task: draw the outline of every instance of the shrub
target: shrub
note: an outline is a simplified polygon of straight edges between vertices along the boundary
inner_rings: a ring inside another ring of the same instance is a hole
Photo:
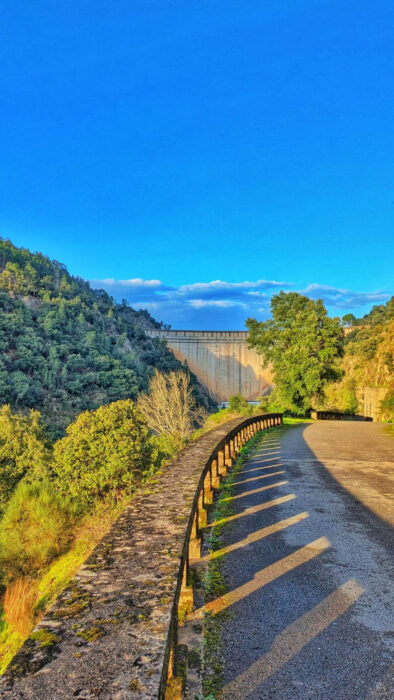
[[[9,405],[5,405],[0,408],[0,516],[18,483],[26,474],[26,478],[32,481],[45,476],[50,455],[49,444],[46,438],[40,419],[40,413],[32,410],[26,417],[12,412]]]
[[[230,412],[236,412],[242,415],[251,415],[253,412],[253,406],[249,404],[245,398],[239,394],[235,394],[229,398],[229,403],[228,408]]]
[[[179,450],[179,443],[176,438],[170,435],[160,434],[162,435],[153,435],[151,439],[152,439],[157,448],[158,452],[158,461],[160,465],[164,464],[167,461],[173,457]]]
[[[72,536],[72,525],[75,518],[75,509],[70,504],[69,500],[56,493],[48,482],[44,482],[32,484],[22,481],[18,486],[9,503],[0,524],[0,569],[7,584],[20,577],[33,576],[47,565],[55,558],[67,549]]]
[[[181,448],[195,429],[203,422],[206,412],[197,406],[193,397],[193,390],[189,375],[183,371],[175,371],[167,374],[156,371],[149,384],[148,394],[139,395],[138,404],[149,426],[156,433],[171,436]]]
[[[237,394],[229,398],[229,407],[221,409],[215,413],[210,414],[206,417],[202,427],[197,430],[193,433],[193,439],[196,439],[207,432],[235,418],[242,416],[248,416],[260,412],[260,406],[256,407],[248,403],[246,399],[240,395]]]
[[[68,426],[65,437],[55,443],[53,469],[56,487],[61,493],[69,495],[82,511],[91,510],[97,500],[109,495],[115,499],[124,494],[130,494],[135,485],[151,472],[157,459],[157,449],[150,438],[149,430],[137,405],[128,399],[102,406],[95,411],[87,411],[79,415],[73,424]]]
[[[358,403],[356,391],[357,388],[355,378],[349,377],[344,380],[343,385],[344,386],[343,393],[343,409],[345,413],[356,414],[358,407]]]
[[[239,415],[237,412],[230,411],[229,408],[223,408],[216,412],[208,415],[205,420],[203,425],[192,434],[192,439],[197,439],[202,435],[216,428],[221,425],[226,423]]]
[[[269,413],[282,412],[288,414],[292,414],[293,412],[287,410],[285,404],[278,395],[278,393],[275,388],[269,395],[263,396],[261,400],[258,408],[258,412],[265,413]],[[298,415],[303,415],[302,412],[294,411]]]

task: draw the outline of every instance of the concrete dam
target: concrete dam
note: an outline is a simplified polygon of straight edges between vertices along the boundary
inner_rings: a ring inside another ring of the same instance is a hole
[[[211,331],[165,330],[147,330],[150,336],[165,339],[177,358],[182,361],[186,360],[190,368],[209,392],[213,399],[219,402],[226,401],[233,395],[237,393],[252,401],[271,392],[273,385],[271,370],[262,368],[262,359],[255,350],[247,347],[248,331]]]

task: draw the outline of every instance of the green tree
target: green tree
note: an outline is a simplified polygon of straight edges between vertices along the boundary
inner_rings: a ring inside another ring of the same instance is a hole
[[[91,509],[97,500],[110,495],[115,499],[123,493],[130,494],[132,490],[144,476],[152,471],[157,455],[148,429],[140,411],[130,399],[102,406],[95,411],[85,411],[67,428],[65,437],[57,441],[54,446],[53,470],[56,487],[60,493],[70,496],[80,507],[82,511]]]
[[[356,414],[358,407],[358,403],[356,391],[357,388],[355,379],[351,377],[347,377],[344,382],[343,399],[343,410],[347,413]]]
[[[30,388],[30,384],[29,377],[20,371],[16,371],[12,373],[10,378],[15,398],[15,405],[17,406],[28,395]]]
[[[384,400],[382,400],[380,404],[381,406],[383,420],[387,421],[392,422],[394,421],[394,388],[391,388],[388,392]]]
[[[0,407],[0,514],[4,509],[19,481],[24,477],[30,481],[45,477],[50,459],[51,451],[41,423],[39,412],[31,410],[27,416],[23,416],[13,413],[9,405]]]
[[[0,281],[1,287],[13,293],[22,291],[23,272],[17,263],[7,262],[3,271],[0,276]]]
[[[315,402],[323,398],[325,383],[339,379],[340,373],[334,361],[343,354],[343,332],[338,318],[329,318],[322,300],[313,300],[294,292],[287,293],[281,292],[271,298],[272,319],[260,323],[255,319],[248,319],[246,323],[249,333],[249,345],[262,355],[265,367],[272,362],[275,385],[275,401],[285,410],[301,415],[308,411]]]
[[[342,317],[342,325],[345,326],[353,326],[356,324],[357,320],[354,314],[350,313],[348,313]]]
[[[53,438],[63,437],[65,427],[80,412],[87,409],[93,410],[102,404],[135,397],[146,388],[156,368],[163,372],[170,372],[182,366],[162,340],[146,336],[144,329],[161,327],[147,312],[135,311],[125,303],[117,304],[104,290],[93,290],[85,280],[70,276],[64,266],[41,255],[18,248],[0,238],[0,403],[7,403],[21,411],[31,408],[38,408],[47,424]],[[190,372],[194,397],[199,405],[210,406],[210,399]]]
[[[237,412],[241,414],[248,415],[253,413],[253,408],[243,396],[239,394],[235,394],[230,397],[229,400],[228,408],[230,412]]]

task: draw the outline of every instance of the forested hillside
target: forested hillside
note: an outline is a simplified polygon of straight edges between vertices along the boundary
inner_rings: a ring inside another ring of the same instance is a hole
[[[136,397],[139,391],[146,388],[155,368],[161,371],[175,370],[181,366],[164,342],[147,336],[143,329],[162,327],[145,311],[135,311],[125,303],[119,304],[103,290],[98,291],[91,289],[88,282],[70,275],[64,265],[41,254],[17,248],[8,240],[0,239],[0,404],[8,403],[18,411],[34,407],[41,412],[53,436],[59,436],[72,418],[85,409],[92,409],[114,400]],[[208,406],[209,400],[193,376],[195,396],[198,402]]]
[[[394,296],[384,305],[375,306],[368,314],[358,319],[351,315],[345,316],[343,320],[352,326],[353,330],[345,337],[345,353],[340,365],[344,375],[341,381],[328,387],[326,399],[327,404],[345,411],[359,412],[362,410],[363,392],[364,387],[382,387],[388,390],[382,406],[382,420],[394,420]]]

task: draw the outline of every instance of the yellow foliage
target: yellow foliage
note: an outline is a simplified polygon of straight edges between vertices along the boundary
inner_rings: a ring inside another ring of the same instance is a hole
[[[345,355],[339,364],[344,373],[342,380],[326,388],[324,407],[336,408],[344,411],[349,410],[349,391],[353,390],[357,399],[357,412],[362,412],[363,404],[363,387],[383,387],[393,391],[394,387],[394,319],[382,324],[378,324],[359,329],[345,347]]]

